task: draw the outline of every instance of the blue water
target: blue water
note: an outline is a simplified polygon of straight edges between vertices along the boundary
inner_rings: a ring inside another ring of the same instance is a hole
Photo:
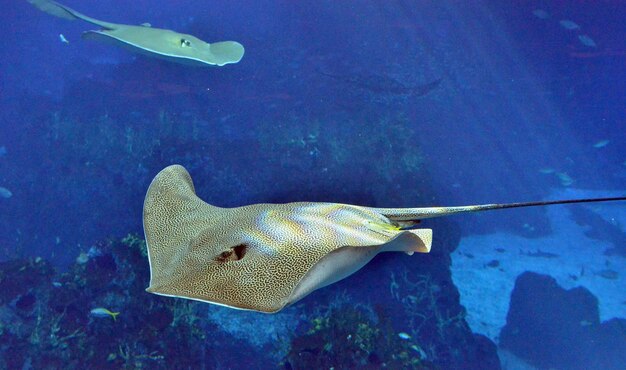
[[[228,207],[257,203],[320,201],[383,207],[455,205],[542,200],[571,188],[625,195],[626,191],[626,22],[626,6],[617,1],[536,2],[522,1],[326,1],[304,2],[272,1],[85,1],[67,0],[63,3],[97,19],[128,24],[144,23],[191,34],[207,41],[237,40],[247,49],[241,62],[221,67],[191,67],[138,55],[111,45],[80,39],[81,32],[95,28],[88,23],[55,18],[20,0],[4,6],[0,16],[3,32],[0,68],[0,185],[12,195],[0,197],[0,262],[40,257],[60,271],[73,271],[78,255],[130,234],[142,235],[142,205],[151,178],[169,164],[183,164],[192,175],[198,196],[212,204]],[[199,368],[303,368],[286,354],[310,329],[302,325],[342,302],[364,308],[380,323],[385,315],[393,328],[388,333],[409,332],[416,343],[442,334],[421,332],[403,310],[402,297],[391,299],[390,284],[403,275],[409,282],[428,275],[444,293],[432,304],[462,313],[458,293],[449,276],[450,255],[462,237],[503,232],[534,239],[553,233],[543,207],[453,217],[424,222],[436,232],[430,256],[380,255],[356,275],[313,294],[281,316],[294,322],[272,340],[224,339],[218,356],[205,347],[195,366]],[[495,346],[471,335],[461,317],[458,326],[466,336],[442,336],[425,358],[439,368],[498,368],[467,348],[485,348],[486,358],[497,356]],[[218,317],[236,327],[250,319],[265,334],[279,324],[263,315],[243,313],[199,303],[192,306],[199,316]],[[370,350],[361,365],[379,369],[391,361],[389,352]],[[619,282],[626,278],[624,254],[607,256]],[[619,223],[593,240],[623,240],[624,225]],[[175,366],[156,355],[133,366]],[[422,95],[407,91],[441,79],[440,83]],[[226,328],[198,326],[208,336],[220,337]],[[581,28],[570,31],[558,23],[565,18]],[[116,307],[123,312],[132,304],[133,295]],[[300,352],[300,358],[326,356],[320,352]],[[578,35],[587,35],[597,46],[584,45]],[[122,367],[118,357],[101,366]],[[357,366],[337,360],[335,369]],[[164,299],[141,292],[147,302]],[[412,295],[407,282],[398,294]],[[550,367],[568,368],[556,358]],[[2,313],[16,306],[16,301],[9,301]],[[626,334],[616,344],[626,347]],[[625,205],[612,205],[621,214]],[[410,357],[420,353],[407,347]],[[59,41],[62,33],[69,43]]]

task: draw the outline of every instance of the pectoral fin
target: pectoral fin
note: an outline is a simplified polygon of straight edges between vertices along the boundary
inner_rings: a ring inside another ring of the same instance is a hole
[[[414,252],[423,253],[430,253],[432,242],[432,229],[417,229],[415,230],[407,230],[402,232],[396,237],[382,246],[381,252],[404,252],[411,256]]]
[[[411,255],[415,252],[428,253],[430,250],[432,242],[432,229],[419,229],[400,232],[395,238],[386,243],[381,245],[356,247],[352,246],[345,246],[332,251],[322,258],[303,277],[298,285],[294,290],[289,300],[289,303],[296,302],[313,291],[334,283],[351,275],[363,267],[377,254],[381,252],[404,252]]]

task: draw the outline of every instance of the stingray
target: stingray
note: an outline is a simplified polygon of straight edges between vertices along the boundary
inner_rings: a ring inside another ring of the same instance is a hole
[[[210,65],[222,66],[228,64],[240,62],[245,50],[242,45],[234,41],[223,41],[209,44],[193,36],[165,29],[153,28],[148,22],[141,25],[130,25],[111,23],[94,19],[56,2],[49,0],[26,0],[36,7],[45,12],[61,18],[72,20],[79,19],[100,27],[102,29],[84,32],[82,38],[91,39],[100,39],[118,44],[140,53],[180,63],[205,66]]]
[[[361,268],[380,252],[429,253],[432,241],[432,229],[415,228],[416,224],[423,219],[465,212],[555,204],[616,200],[626,200],[626,197],[566,200],[503,204],[492,204],[452,207],[405,208],[374,208],[344,204],[304,202],[280,204],[256,204],[233,208],[221,208],[206,203],[197,197],[189,173],[181,165],[172,165],[161,171],[150,184],[144,203],[143,222],[150,267],[150,284],[146,291],[161,295],[197,300],[238,309],[274,313],[299,300],[315,290],[345,278]]]

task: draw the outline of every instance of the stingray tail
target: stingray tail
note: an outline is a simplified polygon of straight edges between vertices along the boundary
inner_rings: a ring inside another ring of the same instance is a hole
[[[99,26],[105,29],[114,29],[117,24],[102,21],[89,17],[66,6],[51,0],[26,0],[37,8],[47,13],[64,19],[73,20],[79,19]]]
[[[591,198],[583,199],[577,199],[515,203],[497,204],[489,204],[451,207],[435,207],[413,208],[368,208],[381,214],[394,221],[415,221],[428,218],[440,217],[458,213],[475,212],[489,210],[526,207],[541,206],[560,204],[585,203],[595,202],[616,201],[622,201],[626,200],[626,196],[622,197]]]

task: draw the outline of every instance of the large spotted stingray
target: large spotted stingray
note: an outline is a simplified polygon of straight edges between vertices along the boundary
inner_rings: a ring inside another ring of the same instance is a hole
[[[539,202],[448,207],[410,208],[374,208],[343,204],[302,202],[282,204],[257,204],[234,208],[220,208],[206,203],[196,196],[190,175],[182,166],[172,165],[161,171],[150,184],[144,203],[143,222],[149,257],[151,280],[147,291],[161,295],[192,299],[234,308],[273,313],[301,299],[313,291],[347,277],[365,265],[378,253],[390,251],[404,252],[410,255],[415,252],[428,253],[431,247],[432,229],[406,229],[415,226],[418,220],[464,212],[555,204],[616,200],[626,200],[626,197],[567,200]]]
[[[199,65],[203,66],[210,65],[222,66],[227,64],[240,62],[245,50],[242,45],[234,41],[227,41],[212,43],[207,43],[193,36],[165,29],[153,28],[150,24],[134,25],[119,24],[97,20],[52,0],[26,0],[36,7],[45,12],[58,17],[71,20],[79,19],[101,27],[100,30],[87,31],[83,34],[83,38],[92,39],[100,39],[118,44],[145,55],[152,56],[184,64]]]

